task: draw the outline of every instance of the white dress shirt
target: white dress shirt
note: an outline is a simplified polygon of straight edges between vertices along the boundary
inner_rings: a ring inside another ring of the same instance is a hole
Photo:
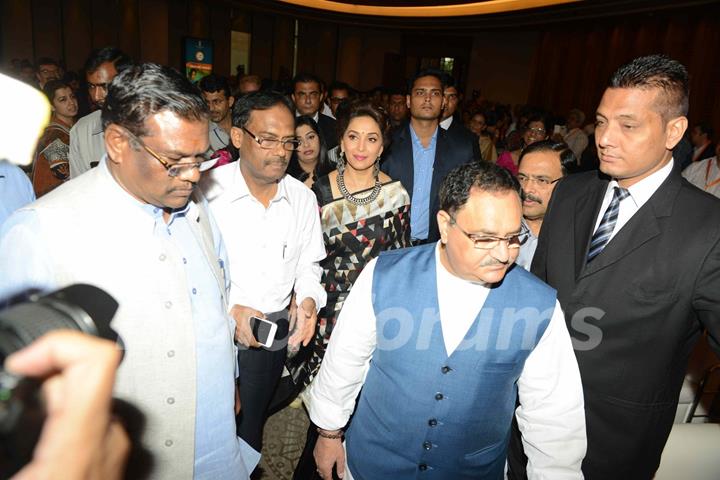
[[[586,450],[585,416],[582,386],[578,367],[561,308],[557,302],[549,324],[538,344],[528,357],[518,382],[518,388],[521,405],[516,411],[525,451],[528,457],[528,474],[530,479],[582,479],[580,469]],[[356,398],[364,382],[376,344],[376,321],[372,303],[373,272],[376,262],[375,258],[365,267],[352,288],[335,327],[318,375],[303,396],[312,422],[324,429],[335,430],[345,426],[355,406]],[[448,356],[458,347],[488,296],[489,290],[486,286],[463,280],[449,273],[439,261],[439,247],[436,252],[438,298],[441,326]],[[346,467],[346,480],[352,477]]]
[[[692,163],[682,171],[682,176],[695,186],[710,193],[720,199],[720,170],[717,157],[710,157],[710,158]]]
[[[644,205],[671,173],[675,161],[672,159],[664,167],[638,182],[627,189],[630,195],[620,201],[620,206],[617,221],[615,226],[608,241],[609,242],[643,205]],[[594,233],[599,226],[603,216],[609,205],[614,194],[614,187],[620,187],[616,179],[609,182],[593,231]]]
[[[277,192],[267,208],[250,193],[239,167],[240,160],[211,170],[202,180],[201,184],[222,235],[228,252],[231,283],[229,305],[236,304],[251,307],[266,313],[281,311],[289,305],[291,295],[294,289],[298,306],[306,297],[314,300],[318,311],[325,305],[326,293],[320,282],[322,271],[319,263],[326,255],[322,234],[316,197],[304,184],[286,174],[278,183]]]

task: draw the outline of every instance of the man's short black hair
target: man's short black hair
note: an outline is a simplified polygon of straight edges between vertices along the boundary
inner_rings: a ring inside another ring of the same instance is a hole
[[[687,70],[681,63],[664,55],[657,54],[637,58],[619,68],[611,78],[609,88],[633,88],[648,90],[655,88],[660,89],[660,94],[657,99],[658,110],[664,121],[681,116],[686,116],[689,108],[689,78]]]
[[[707,135],[708,139],[712,139],[714,135],[714,130],[710,122],[706,121],[702,121],[696,125],[696,126],[702,135],[703,134]]]
[[[572,170],[577,165],[576,158],[573,152],[565,142],[557,142],[551,139],[547,139],[533,143],[524,148],[521,153],[519,159],[518,164],[521,164],[523,158],[528,154],[542,152],[551,152],[558,153],[561,169],[563,176],[568,175],[568,170]]]
[[[227,78],[215,74],[211,74],[204,77],[199,81],[198,86],[202,92],[213,93],[222,91],[227,99],[231,96],[231,90]]]
[[[59,68],[60,68],[60,64],[55,60],[51,58],[47,57],[40,57],[36,62],[36,66],[38,71],[39,70],[41,65],[53,65]]]
[[[277,105],[281,105],[287,108],[290,114],[294,116],[294,108],[286,96],[270,91],[262,91],[253,92],[239,97],[234,103],[232,113],[232,123],[233,127],[241,128],[248,124],[252,111],[259,110],[267,110]]]
[[[451,88],[455,88],[457,90],[458,94],[462,95],[463,93],[462,89],[453,76],[449,74],[444,72],[442,80],[443,89]]]
[[[446,75],[443,71],[435,68],[425,68],[417,72],[409,81],[407,87],[408,92],[412,92],[413,87],[415,82],[420,78],[428,76],[431,76],[436,78],[440,81],[444,89],[443,76]]]
[[[111,124],[116,124],[125,128],[138,137],[146,135],[145,121],[151,116],[163,111],[170,111],[186,120],[206,120],[210,117],[208,107],[196,88],[183,75],[171,68],[152,63],[146,63],[127,67],[115,77],[108,87],[108,93],[102,111],[102,121],[104,129]]]
[[[515,191],[521,199],[521,187],[516,178],[507,170],[494,164],[482,162],[471,162],[455,168],[444,179],[440,187],[439,193],[440,209],[452,215],[467,203],[472,187],[487,192]]]
[[[343,90],[347,91],[349,96],[353,95],[354,91],[347,83],[338,81],[336,80],[329,85],[328,89],[328,93],[329,93],[335,90]]]
[[[318,87],[321,92],[323,91],[324,85],[322,81],[316,76],[312,74],[303,72],[304,73],[299,73],[293,78],[291,83],[292,85],[292,92],[294,92],[297,84],[300,83],[309,83],[314,82],[318,84]]]
[[[115,67],[118,73],[124,68],[132,64],[132,59],[126,54],[118,48],[111,46],[107,46],[99,49],[93,50],[87,59],[84,66],[84,70],[86,74],[92,74],[104,63],[112,63]]]

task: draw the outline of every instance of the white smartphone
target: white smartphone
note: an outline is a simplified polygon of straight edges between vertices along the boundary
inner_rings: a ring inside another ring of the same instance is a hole
[[[251,316],[249,320],[252,333],[256,340],[264,347],[270,348],[274,342],[277,329],[277,325],[274,323],[262,318]]]

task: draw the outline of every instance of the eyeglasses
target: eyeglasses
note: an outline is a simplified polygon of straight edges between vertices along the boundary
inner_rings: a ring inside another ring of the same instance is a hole
[[[533,135],[538,135],[543,136],[546,134],[546,130],[543,128],[529,128],[528,127],[527,132]]]
[[[519,233],[506,237],[484,236],[478,236],[470,234],[460,227],[454,217],[450,214],[451,224],[457,227],[459,231],[472,241],[475,249],[489,250],[498,246],[503,241],[509,249],[517,249],[528,240],[529,232],[523,224]]]
[[[271,150],[276,148],[281,143],[285,151],[292,151],[297,150],[301,143],[300,139],[296,137],[285,139],[284,140],[264,137],[259,137],[254,134],[245,127],[241,127],[243,131],[244,131],[253,138],[260,147],[267,150]]]
[[[149,147],[136,135],[126,129],[126,131],[132,139],[138,143],[145,151],[153,157],[166,169],[168,176],[173,177],[177,177],[185,174],[197,168],[200,173],[208,170],[214,166],[220,159],[220,155],[216,152],[211,150],[207,153],[195,156],[194,158],[200,158],[200,161],[183,163],[178,163],[182,159],[172,160],[164,158]]]
[[[534,182],[540,187],[548,187],[562,179],[562,177],[552,180],[545,177],[530,176],[523,174],[518,174],[517,178],[519,182],[523,187],[530,182]]]

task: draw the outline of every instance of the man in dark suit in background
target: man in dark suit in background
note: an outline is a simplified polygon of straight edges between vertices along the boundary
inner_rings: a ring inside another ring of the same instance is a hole
[[[450,170],[460,165],[473,160],[473,146],[471,141],[455,138],[438,125],[444,102],[441,71],[430,69],[419,71],[411,81],[406,99],[410,114],[410,122],[394,132],[391,144],[386,151],[381,169],[392,178],[400,181],[411,197],[411,237],[414,245],[439,240],[439,234],[436,216],[439,208],[438,192],[440,184]]]
[[[310,74],[304,73],[300,73],[294,77],[292,81],[293,89],[291,96],[296,108],[296,116],[304,115],[312,117],[318,124],[322,137],[328,149],[335,147],[338,143],[338,137],[336,129],[336,121],[332,118],[320,112],[323,102],[325,94],[322,87],[321,81],[316,77]]]
[[[687,130],[688,76],[684,66],[666,57],[657,55],[638,58],[616,71],[597,108],[596,140],[602,174],[588,172],[568,177],[557,186],[544,221],[531,271],[557,290],[573,341],[584,386],[588,447],[583,469],[586,479],[641,480],[653,478],[672,425],[688,357],[703,329],[707,329],[714,348],[720,338],[720,202],[682,179],[672,157],[672,150]]]
[[[479,144],[479,138],[463,124],[462,119],[458,111],[458,106],[462,100],[462,93],[456,84],[455,79],[451,76],[447,74],[443,76],[443,85],[444,107],[441,116],[440,127],[448,132],[449,135],[455,138],[460,142],[471,142],[473,146],[473,152],[474,158],[478,161],[483,161]]]

